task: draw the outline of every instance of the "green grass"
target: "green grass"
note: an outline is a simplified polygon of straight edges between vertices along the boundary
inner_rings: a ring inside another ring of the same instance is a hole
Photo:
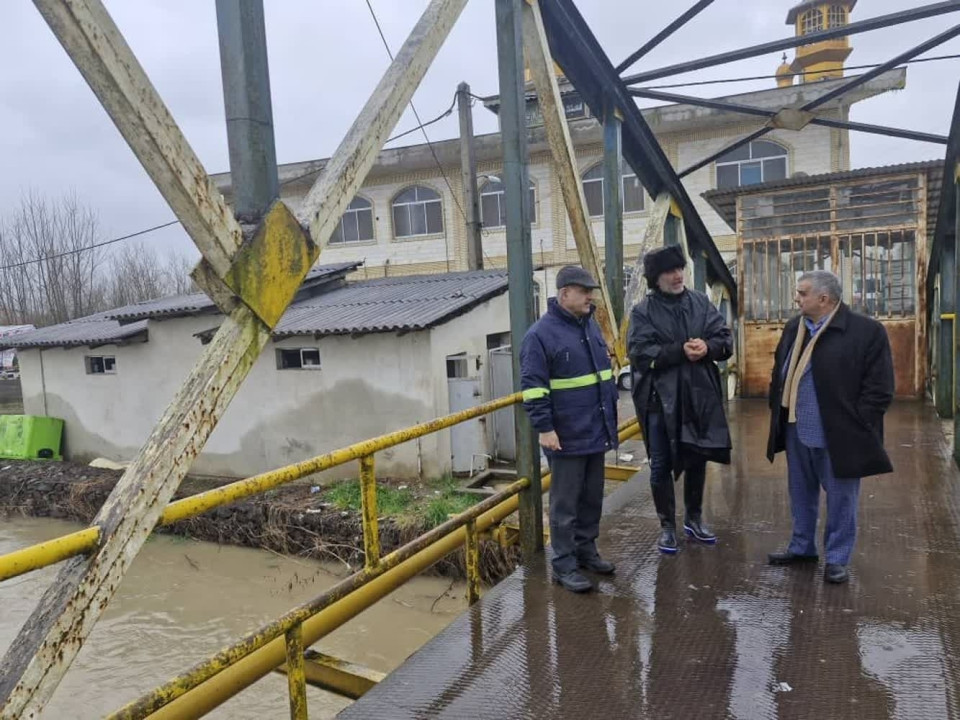
[[[401,525],[423,524],[430,529],[446,521],[449,515],[461,513],[470,507],[478,500],[474,497],[459,491],[458,480],[447,475],[427,482],[425,488],[427,495],[419,498],[413,491],[407,489],[401,490],[383,485],[378,486],[377,493],[378,515],[392,517]],[[334,484],[325,491],[326,500],[339,509],[361,512],[361,496],[359,480],[353,479]]]
[[[419,517],[431,528],[441,524],[446,521],[451,514],[458,514],[466,510],[477,502],[476,498],[458,491],[459,486],[456,480],[448,475],[428,483],[431,492],[438,493],[427,499],[421,507],[417,508]]]
[[[377,491],[377,507],[379,515],[395,516],[403,514],[415,500],[414,494],[408,490],[400,490],[385,486],[378,486]],[[332,486],[326,491],[325,496],[334,506],[344,510],[361,511],[361,493],[359,480],[354,479],[340,482]]]

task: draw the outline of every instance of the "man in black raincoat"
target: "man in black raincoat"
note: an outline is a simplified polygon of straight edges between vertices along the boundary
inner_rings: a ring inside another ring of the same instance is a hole
[[[720,375],[715,363],[731,357],[733,346],[732,334],[718,311],[705,294],[686,288],[684,282],[685,258],[679,246],[669,246],[647,253],[644,259],[644,275],[651,290],[643,301],[632,309],[629,337],[629,353],[633,377],[633,399],[642,429],[651,471],[651,488],[662,530],[657,546],[663,553],[672,554],[677,551],[674,481],[684,474],[685,533],[701,543],[714,544],[717,538],[703,522],[702,510],[706,465],[708,461],[729,464],[731,444],[729,431],[724,411]]]

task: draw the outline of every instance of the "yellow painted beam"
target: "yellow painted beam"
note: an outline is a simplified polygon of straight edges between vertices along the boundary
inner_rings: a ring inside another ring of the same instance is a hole
[[[630,480],[635,474],[639,472],[639,468],[616,465],[605,465],[605,479],[610,481],[623,482]]]
[[[374,567],[380,562],[380,547],[377,502],[377,484],[375,472],[375,463],[373,454],[360,458],[360,474],[362,518],[365,558],[365,567],[370,568]]]
[[[465,545],[464,546],[468,602],[471,606],[480,600],[480,574],[479,551],[479,539],[475,520],[471,520],[466,525]]]
[[[356,700],[385,678],[386,674],[312,650],[307,650],[305,654],[304,670],[306,682],[312,686],[350,699]],[[287,666],[283,665],[277,670],[282,673],[287,673]]]
[[[61,561],[74,556],[88,552],[97,547],[100,537],[100,527],[94,526],[1,556],[0,557],[0,581],[8,579]]]
[[[287,631],[285,637],[285,644],[287,661],[284,665],[287,669],[290,712],[290,720],[308,720],[304,651],[302,625],[298,623]]]

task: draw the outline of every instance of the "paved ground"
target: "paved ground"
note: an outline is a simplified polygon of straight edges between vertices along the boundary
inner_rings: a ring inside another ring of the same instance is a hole
[[[822,582],[822,568],[784,569],[766,566],[764,555],[784,542],[790,529],[782,459],[772,466],[763,458],[767,416],[762,402],[744,402],[732,407],[731,422],[735,432],[734,466],[710,471],[707,508],[722,543],[713,548],[684,546],[676,557],[660,557],[654,546],[658,528],[643,474],[609,498],[601,550],[618,564],[618,575],[590,596],[574,596],[549,583],[544,560],[529,564],[488,592],[482,600],[339,717],[346,718],[629,718],[711,720],[715,718],[920,719],[960,718],[960,477],[950,461],[937,418],[921,404],[898,404],[887,419],[887,442],[897,474],[864,482],[860,517],[861,533],[850,585],[829,587]]]

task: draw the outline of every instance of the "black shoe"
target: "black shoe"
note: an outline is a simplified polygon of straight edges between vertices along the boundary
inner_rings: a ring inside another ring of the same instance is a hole
[[[675,554],[678,550],[678,545],[674,528],[668,527],[663,527],[658,542],[658,547],[661,552],[665,554]]]
[[[576,593],[585,593],[593,590],[593,584],[580,573],[575,570],[567,573],[561,574],[554,573],[553,580],[567,590]]]
[[[601,575],[613,575],[615,572],[615,564],[605,560],[598,555],[589,558],[585,558],[578,559],[578,564],[580,568]]]
[[[798,564],[813,563],[817,563],[819,559],[817,555],[801,555],[795,554],[789,551],[770,553],[768,556],[768,564],[776,566],[782,566]]]
[[[689,519],[684,521],[684,530],[688,536],[704,544],[712,545],[716,543],[717,539],[716,535],[705,526],[701,520],[691,520]]]
[[[824,577],[825,582],[836,584],[841,584],[846,583],[849,579],[849,573],[846,566],[837,564],[826,564],[825,568]]]

